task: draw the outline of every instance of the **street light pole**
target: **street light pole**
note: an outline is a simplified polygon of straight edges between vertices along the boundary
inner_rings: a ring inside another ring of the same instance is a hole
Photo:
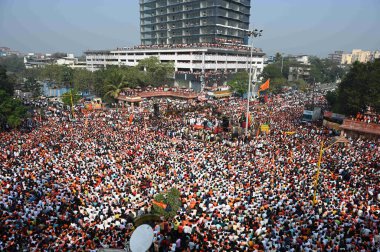
[[[260,30],[254,29],[256,30],[249,31],[249,34],[247,35],[251,36],[251,40],[250,59],[250,63],[249,80],[248,84],[247,103],[246,121],[245,126],[245,134],[246,138],[248,134],[248,125],[249,119],[248,121],[249,115],[249,103],[251,90],[252,80],[252,63],[254,39],[255,38],[259,36],[262,36],[262,32],[263,30],[258,31]]]

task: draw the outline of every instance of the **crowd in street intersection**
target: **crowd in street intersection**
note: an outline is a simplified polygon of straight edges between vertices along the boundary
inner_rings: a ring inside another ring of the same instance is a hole
[[[231,118],[239,118],[246,107],[246,100],[214,101],[202,110],[163,116],[146,120],[136,115],[133,122],[129,124],[129,113],[124,110],[110,110],[77,116],[75,121],[62,120],[63,114],[42,120],[37,128],[28,133],[21,133],[16,130],[0,133],[0,251],[19,251],[25,248],[29,251],[94,251],[101,247],[122,248],[134,230],[133,221],[136,216],[151,212],[153,196],[174,186],[180,191],[182,204],[175,217],[154,226],[155,233],[154,250],[159,251],[380,251],[380,209],[380,146],[378,140],[350,139],[348,145],[337,144],[324,152],[315,204],[313,204],[314,183],[321,140],[331,143],[333,139],[327,130],[313,124],[299,124],[303,108],[303,94],[293,93],[285,97],[273,96],[266,105],[252,107],[255,123],[270,123],[270,134],[264,134],[250,130],[248,138],[230,139],[230,133],[223,133],[214,141],[210,138],[199,138],[199,131],[193,131],[190,124],[207,120],[215,126],[223,124],[213,111],[217,110]]]

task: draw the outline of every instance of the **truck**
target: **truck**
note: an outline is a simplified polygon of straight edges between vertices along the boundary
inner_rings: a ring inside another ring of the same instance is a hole
[[[303,112],[302,121],[309,122],[316,121],[320,119],[321,117],[321,108],[319,107],[314,107],[314,109],[313,110],[309,110],[305,109]]]

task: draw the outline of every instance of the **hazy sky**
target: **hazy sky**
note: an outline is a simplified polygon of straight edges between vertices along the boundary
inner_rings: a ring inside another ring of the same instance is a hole
[[[7,46],[23,52],[71,52],[77,55],[88,49],[112,49],[118,47],[136,45],[140,43],[139,26],[139,0],[0,0],[0,46]],[[264,30],[263,36],[255,41],[255,46],[260,47],[269,55],[280,52],[297,54],[301,53],[324,56],[335,50],[350,51],[355,48],[370,50],[380,49],[380,0],[252,0],[251,17],[251,25]]]

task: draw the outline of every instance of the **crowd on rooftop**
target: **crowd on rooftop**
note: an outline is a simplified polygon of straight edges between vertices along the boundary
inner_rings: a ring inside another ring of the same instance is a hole
[[[77,115],[75,122],[68,120],[67,113],[55,114],[38,122],[38,127],[26,134],[16,130],[0,133],[0,251],[19,251],[25,248],[30,251],[94,251],[98,248],[123,248],[134,229],[134,217],[151,212],[153,195],[175,186],[180,192],[182,204],[175,217],[155,224],[154,251],[378,251],[380,244],[379,226],[380,216],[380,146],[378,140],[348,138],[349,145],[337,144],[324,152],[315,205],[313,199],[315,177],[321,141],[334,142],[327,129],[311,124],[301,124],[304,94],[294,93],[272,96],[268,104],[252,106],[254,125],[270,124],[270,133],[264,134],[250,130],[247,138],[242,134],[233,139],[227,131],[214,138],[199,138],[200,131],[195,131],[189,126],[207,121],[215,128],[222,124],[219,114],[225,115],[232,121],[238,119],[246,109],[246,100],[238,99],[211,101],[201,109],[146,119],[137,113],[131,125],[129,113],[124,110],[110,110]],[[197,104],[186,104],[189,108]]]
[[[251,47],[244,45],[238,44],[224,43],[216,42],[214,43],[194,43],[172,44],[162,44],[144,45],[140,45],[132,47],[127,47],[117,48],[117,50],[123,50],[142,49],[165,49],[196,48],[217,48],[231,50],[250,51]],[[257,53],[261,53],[263,51],[259,48],[254,48],[253,51]]]

